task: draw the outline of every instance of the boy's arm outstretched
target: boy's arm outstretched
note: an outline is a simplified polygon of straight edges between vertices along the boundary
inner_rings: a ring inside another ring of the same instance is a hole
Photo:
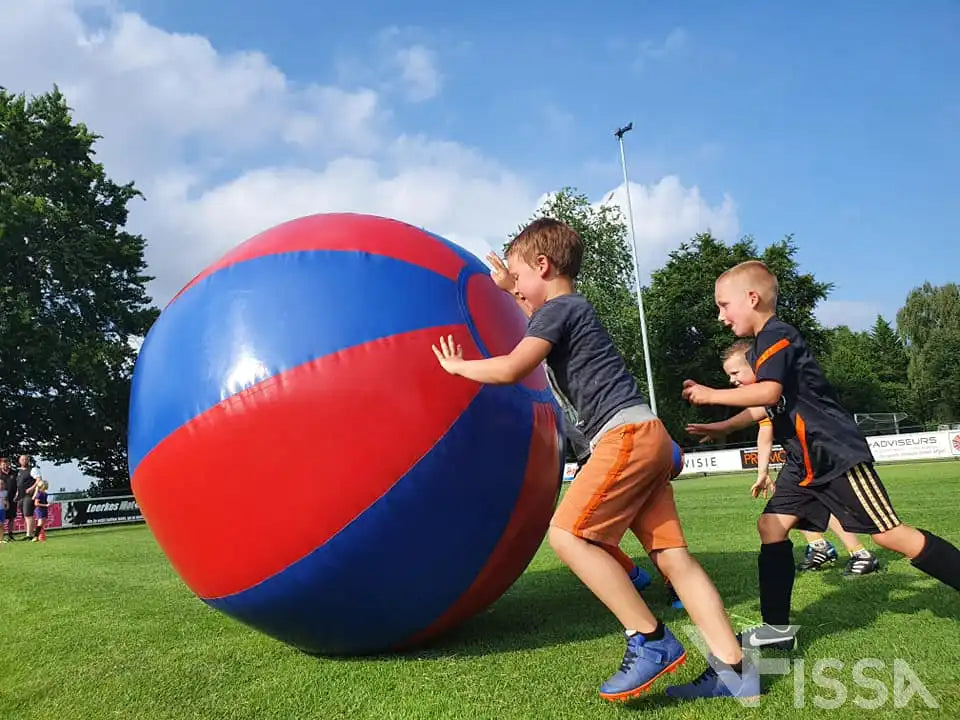
[[[684,381],[682,395],[684,399],[694,405],[724,405],[732,407],[740,407],[751,408],[755,406],[774,406],[779,400],[782,393],[782,383],[772,380],[759,381],[754,384],[726,389],[716,389],[705,386],[688,379]]]
[[[551,343],[543,339],[535,337],[524,337],[509,354],[477,360],[464,360],[462,353],[462,346],[455,344],[452,334],[446,338],[440,337],[439,347],[433,344],[432,349],[442,367],[450,374],[461,376],[474,381],[486,384],[513,384],[528,376],[541,363],[546,359],[552,347]]]
[[[745,409],[736,415],[726,420],[712,423],[691,423],[686,426],[686,431],[690,434],[701,438],[700,443],[721,439],[733,432],[747,427],[767,416],[764,408],[759,406]]]

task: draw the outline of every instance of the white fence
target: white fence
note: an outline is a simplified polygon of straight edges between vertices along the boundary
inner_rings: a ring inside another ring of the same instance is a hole
[[[873,436],[867,438],[876,463],[932,459],[943,459],[960,456],[960,431],[937,431],[931,432]],[[686,453],[682,475],[735,472],[742,470],[755,469],[757,465],[757,448],[750,448],[697,451]],[[776,467],[783,462],[783,449],[775,444],[770,466]]]
[[[960,458],[960,430],[951,430],[904,434],[872,436],[867,438],[876,463],[914,460]],[[691,451],[685,454],[682,476],[736,472],[757,468],[757,447],[749,448]],[[777,467],[783,462],[784,452],[780,446],[774,445],[770,466]],[[571,481],[577,465],[569,464],[565,468],[564,481]]]

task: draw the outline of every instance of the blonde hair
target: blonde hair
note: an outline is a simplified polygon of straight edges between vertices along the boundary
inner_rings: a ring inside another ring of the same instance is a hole
[[[755,291],[763,304],[771,309],[776,307],[779,294],[779,283],[777,278],[761,260],[750,260],[742,262],[727,270],[718,277],[717,282],[727,279],[738,279],[744,283],[745,289]]]
[[[516,255],[532,266],[538,254],[547,257],[559,273],[574,280],[580,272],[583,254],[583,243],[578,233],[567,224],[551,218],[540,218],[528,224],[506,247],[505,256]]]
[[[721,357],[722,361],[725,362],[736,355],[741,354],[745,356],[748,351],[752,348],[753,342],[749,340],[739,340],[723,350]]]

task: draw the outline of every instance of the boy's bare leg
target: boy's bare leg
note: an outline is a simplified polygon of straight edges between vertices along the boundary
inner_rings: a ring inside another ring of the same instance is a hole
[[[842,542],[844,546],[851,555],[863,549],[863,545],[858,536],[843,529],[838,520],[835,516],[831,514],[828,527],[838,538]]]
[[[896,528],[872,536],[875,542],[882,547],[898,552],[911,560],[915,559],[923,550],[926,543],[926,538],[918,529],[905,525],[900,525]]]
[[[559,528],[551,527],[549,533],[549,541],[555,553],[590,590],[617,618],[625,629],[652,634],[657,629],[657,621],[618,561],[602,548]]]
[[[722,661],[733,666],[742,661],[742,650],[736,638],[718,591],[698,561],[684,548],[672,548],[650,552],[651,558],[663,575],[670,581],[687,611],[690,618],[700,630],[712,653]]]

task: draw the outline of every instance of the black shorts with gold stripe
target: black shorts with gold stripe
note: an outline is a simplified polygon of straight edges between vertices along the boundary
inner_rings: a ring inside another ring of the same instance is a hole
[[[764,509],[764,513],[788,515],[797,517],[799,521],[796,525],[797,529],[821,532],[827,530],[830,514],[834,515],[846,531],[857,534],[875,534],[887,531],[899,526],[901,522],[894,509],[884,486],[871,463],[860,463],[835,479],[822,485],[805,487],[786,481],[777,483],[775,492]]]

